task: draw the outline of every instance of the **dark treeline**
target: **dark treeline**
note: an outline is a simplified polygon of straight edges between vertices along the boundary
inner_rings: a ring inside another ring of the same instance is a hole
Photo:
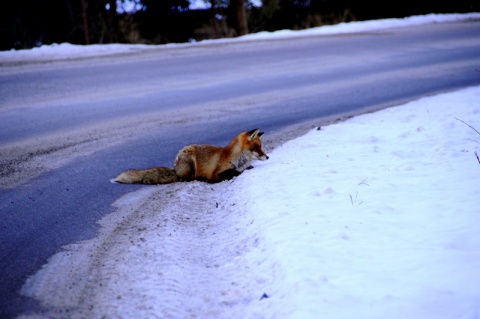
[[[242,35],[250,32],[271,31],[282,29],[300,29],[342,22],[401,17],[433,13],[460,13],[480,11],[480,0],[416,0],[393,1],[363,0],[263,0],[262,7],[256,7],[242,0],[207,0],[210,8],[202,10],[189,10],[189,0],[130,0],[136,4],[136,11],[129,13],[118,13],[124,2],[115,0],[6,0],[0,11],[0,50],[24,49],[46,44],[69,42],[75,44],[120,43],[138,43],[157,44],[173,42],[183,42]]]

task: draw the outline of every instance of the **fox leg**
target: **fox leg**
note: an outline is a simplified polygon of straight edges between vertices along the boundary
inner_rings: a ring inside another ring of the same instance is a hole
[[[242,173],[233,168],[232,169],[228,169],[218,174],[218,181],[229,180],[241,174]]]
[[[186,181],[192,181],[195,177],[195,164],[191,155],[187,148],[182,148],[177,155],[174,165],[175,172],[180,179]]]

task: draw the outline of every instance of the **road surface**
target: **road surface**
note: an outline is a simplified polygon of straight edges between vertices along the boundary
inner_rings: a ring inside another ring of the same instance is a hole
[[[0,317],[12,317],[21,312],[37,309],[40,305],[18,293],[27,278],[39,270],[49,257],[60,251],[62,246],[94,237],[98,229],[97,220],[114,210],[111,205],[117,198],[143,186],[110,184],[109,179],[126,169],[156,166],[170,166],[178,149],[189,143],[225,144],[240,131],[260,127],[273,144],[279,144],[282,131],[294,125],[306,128],[349,116],[398,104],[424,96],[480,84],[480,21],[466,21],[352,34],[192,46],[157,49],[105,58],[93,58],[40,63],[31,62],[14,65],[0,62],[0,266]]]

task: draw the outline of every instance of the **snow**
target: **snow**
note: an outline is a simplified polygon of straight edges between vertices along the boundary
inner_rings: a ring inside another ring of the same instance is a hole
[[[334,25],[324,26],[302,30],[282,30],[271,32],[261,32],[247,35],[240,38],[241,40],[283,38],[288,38],[294,36],[310,36],[336,34],[353,33],[364,32],[409,26],[419,26],[427,24],[451,22],[468,19],[476,19],[480,17],[479,13],[471,13],[469,14],[432,14],[420,16],[413,16],[402,18],[397,18],[374,20],[355,22],[341,23]]]
[[[480,231],[479,224],[480,166],[473,152],[480,150],[480,135],[454,117],[473,125],[480,123],[480,88],[476,87],[453,93],[426,98],[401,106],[357,117],[345,122],[312,131],[303,137],[289,142],[274,151],[269,162],[259,163],[252,174],[244,175],[236,181],[239,206],[245,203],[246,209],[258,225],[263,225],[261,246],[282,274],[267,290],[271,295],[266,317],[288,318],[352,318],[478,318],[480,314]],[[261,261],[264,257],[261,249],[249,252],[249,257]]]
[[[26,283],[23,293],[38,300],[51,310],[46,316],[77,318],[358,318],[416,318],[427,319],[480,318],[480,208],[480,164],[474,152],[480,153],[480,135],[473,128],[480,130],[480,87],[472,87],[422,99],[313,130],[301,137],[286,143],[269,153],[269,161],[254,163],[255,167],[231,181],[213,185],[197,182],[148,187],[117,200],[118,211],[102,220],[103,231],[96,240],[69,246]],[[61,45],[26,51],[37,57],[66,56],[77,46]],[[349,33],[362,26],[380,27],[382,21],[340,25],[341,31],[351,25]],[[416,17],[411,19],[387,20],[398,25],[423,19]],[[425,16],[429,22],[441,20],[447,16]],[[14,53],[25,58],[24,51]],[[0,56],[10,58],[11,52]],[[35,314],[24,318],[38,318]]]

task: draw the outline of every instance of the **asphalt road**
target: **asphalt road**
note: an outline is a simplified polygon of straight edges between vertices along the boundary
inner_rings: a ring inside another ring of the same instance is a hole
[[[110,184],[109,179],[126,169],[156,166],[170,166],[178,149],[189,143],[225,144],[240,131],[260,127],[267,135],[280,132],[291,125],[360,113],[402,103],[420,97],[480,84],[480,20],[345,35],[298,38],[294,39],[165,48],[105,58],[11,65],[0,62],[0,176],[4,181],[0,196],[0,318],[13,317],[21,311],[39,308],[37,304],[18,293],[26,278],[39,270],[48,258],[60,250],[62,246],[93,237],[97,230],[96,221],[113,210],[111,204],[120,196],[144,186]]]

